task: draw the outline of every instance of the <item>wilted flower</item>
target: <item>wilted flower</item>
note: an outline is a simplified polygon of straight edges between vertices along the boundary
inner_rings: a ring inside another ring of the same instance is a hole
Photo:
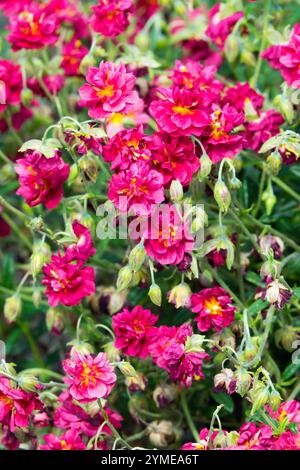
[[[172,289],[168,294],[168,298],[169,302],[174,304],[177,309],[181,307],[189,308],[191,304],[191,298],[192,292],[188,284],[187,284],[183,282],[178,285],[172,288]]]
[[[148,431],[150,441],[153,445],[161,448],[166,447],[175,440],[174,427],[172,421],[163,420],[161,421],[155,421],[148,425],[147,431]]]

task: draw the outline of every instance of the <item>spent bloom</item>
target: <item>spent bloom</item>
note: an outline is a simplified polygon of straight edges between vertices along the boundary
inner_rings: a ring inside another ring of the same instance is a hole
[[[130,311],[126,308],[119,313],[113,316],[112,325],[116,336],[115,347],[121,350],[126,355],[144,358],[149,354],[148,348],[151,341],[151,334],[152,328],[158,320],[158,316],[152,314],[150,310],[144,309],[140,306],[136,306]]]
[[[43,267],[44,277],[42,284],[46,287],[45,294],[47,296],[49,304],[54,307],[61,303],[66,306],[72,306],[77,305],[86,297],[92,295],[95,291],[94,269],[91,267],[83,267],[81,262],[75,263],[71,263],[67,256],[63,256],[59,253],[56,255],[52,254],[51,261]]]
[[[108,361],[105,353],[101,352],[96,356],[88,355],[83,355],[75,351],[74,350],[72,357],[63,361],[63,368],[67,375],[65,381],[69,386],[70,395],[76,400],[81,403],[87,403],[95,401],[101,398],[105,398],[109,395],[115,384],[116,380],[116,376],[113,368]]]
[[[58,206],[63,196],[63,184],[69,176],[70,166],[65,164],[57,150],[52,158],[48,158],[39,152],[34,150],[27,150],[22,158],[17,160],[16,171],[19,178],[20,187],[16,192],[23,197],[28,205],[32,207],[43,203],[47,209],[52,209]]]
[[[107,117],[114,113],[118,112],[126,113],[129,107],[133,105],[139,99],[137,93],[134,89],[136,80],[135,76],[131,73],[127,72],[125,66],[122,64],[117,65],[112,62],[101,62],[99,67],[90,67],[87,72],[86,77],[87,83],[80,88],[79,92],[81,100],[81,105],[88,108],[88,113],[91,118],[99,119]]]
[[[204,332],[213,327],[218,333],[224,328],[229,326],[234,320],[235,308],[232,304],[232,300],[228,293],[222,288],[216,285],[216,287],[204,289],[197,293],[192,295],[191,300],[191,310],[195,313],[197,313],[196,321],[199,330]]]
[[[133,4],[132,0],[99,0],[97,5],[93,6],[92,9],[94,13],[91,19],[92,26],[95,32],[101,33],[104,37],[114,37],[120,34],[126,30],[129,24],[129,16],[133,9]]]

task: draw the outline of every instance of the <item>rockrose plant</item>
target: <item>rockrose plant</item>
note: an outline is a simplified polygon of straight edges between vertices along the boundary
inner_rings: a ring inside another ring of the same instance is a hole
[[[205,450],[300,450],[300,187],[300,12],[297,0],[205,0],[0,0],[0,400],[0,450],[85,451],[160,449],[188,451],[202,458]]]

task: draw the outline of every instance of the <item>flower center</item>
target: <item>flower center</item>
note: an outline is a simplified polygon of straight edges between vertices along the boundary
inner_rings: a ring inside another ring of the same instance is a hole
[[[188,115],[193,115],[194,112],[188,107],[177,105],[176,105],[172,107],[172,111],[183,116]]]
[[[219,302],[215,297],[211,297],[204,302],[206,310],[208,310],[211,315],[221,315],[223,312],[222,307]]]
[[[97,95],[100,99],[105,98],[110,98],[114,95],[115,91],[113,84],[107,84],[104,88],[100,89],[98,89],[97,94]]]

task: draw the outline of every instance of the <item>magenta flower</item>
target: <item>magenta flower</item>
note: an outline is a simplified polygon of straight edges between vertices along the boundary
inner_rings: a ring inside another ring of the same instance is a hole
[[[279,134],[280,130],[280,126],[284,123],[284,119],[282,115],[273,109],[262,112],[256,120],[250,121],[245,125],[246,129],[244,136],[247,142],[245,146],[257,152],[265,142],[273,136]]]
[[[121,212],[130,211],[134,214],[139,215],[146,215],[151,213],[154,209],[154,205],[161,203],[164,199],[163,178],[161,174],[155,170],[151,170],[147,164],[143,162],[138,162],[131,165],[129,169],[118,174],[113,175],[109,184],[108,197],[116,206]]]
[[[151,154],[149,147],[151,141],[153,137],[146,136],[143,131],[142,125],[138,128],[130,129],[121,131],[111,138],[108,143],[103,149],[103,159],[111,164],[111,169],[115,171],[118,170],[127,170],[131,164],[140,161],[148,162],[151,166]]]
[[[186,387],[190,387],[193,381],[201,379],[204,376],[202,371],[203,361],[208,359],[209,357],[203,350],[195,352],[186,352],[185,348],[187,340],[193,335],[191,325],[184,324],[179,327],[171,327],[163,326],[156,328],[154,327],[152,331],[152,339],[149,347],[149,351],[155,363],[160,367],[166,370],[169,374],[171,379]]]
[[[183,89],[177,88],[161,88],[157,91],[162,98],[152,101],[149,108],[150,114],[153,116],[161,130],[167,133],[174,133],[177,135],[184,135],[189,136],[193,135],[200,136],[204,129],[209,123],[209,116],[205,108],[205,92],[201,91]]]
[[[221,287],[217,286],[212,288],[203,289],[198,293],[192,295],[191,300],[192,305],[191,309],[193,312],[198,314],[196,318],[198,329],[203,332],[213,328],[218,332],[222,331],[222,329],[229,326],[234,320],[235,308],[232,304],[232,300],[228,293]]]
[[[52,14],[46,14],[43,8],[37,3],[33,2],[16,15],[10,16],[8,29],[10,30],[10,34],[7,36],[7,40],[12,44],[12,48],[15,52],[21,49],[41,49],[47,46],[55,44],[58,39],[58,28],[59,24],[56,15]]]
[[[243,148],[244,140],[241,135],[232,133],[233,130],[244,122],[244,114],[228,104],[226,104],[222,109],[215,105],[213,106],[213,110],[210,116],[210,124],[208,129],[204,133],[203,144],[209,156],[213,163],[216,163],[220,161],[224,158],[229,158],[233,159]]]
[[[83,355],[75,351],[70,359],[63,360],[63,368],[67,375],[65,381],[69,386],[69,390],[70,394],[73,398],[81,403],[87,403],[96,401],[100,398],[107,398],[114,386],[116,381],[116,376],[113,368],[108,361],[105,353],[101,352],[97,356],[93,357],[92,355]]]
[[[62,58],[61,67],[64,71],[66,76],[76,76],[81,75],[80,66],[82,59],[87,55],[89,51],[82,43],[80,39],[74,38],[69,42],[64,44],[62,48]]]
[[[189,222],[183,222],[180,217],[175,207],[171,205],[165,205],[160,208],[159,206],[152,217],[151,227],[147,226],[142,235],[145,240],[144,244],[147,254],[162,265],[173,264],[178,264],[183,260],[185,253],[188,253],[192,251],[194,247],[194,240],[189,231]]]
[[[150,310],[145,310],[140,306],[136,306],[130,311],[126,308],[121,312],[113,316],[112,325],[116,336],[115,345],[116,348],[121,349],[125,355],[143,358],[149,354],[148,348],[151,341],[151,334],[152,328],[158,320],[158,316],[152,314]]]
[[[56,255],[52,254],[51,263],[44,266],[43,271],[45,275],[42,284],[46,287],[45,294],[47,296],[49,304],[54,307],[61,303],[66,306],[72,306],[77,305],[86,297],[92,295],[95,291],[94,269],[91,267],[83,267],[82,263],[70,263],[67,257],[59,253]]]
[[[63,87],[65,83],[65,77],[59,73],[54,75],[46,75],[42,77],[42,79],[46,87],[52,95],[57,95]],[[29,77],[27,81],[27,87],[32,90],[33,93],[42,97],[46,97],[46,93],[40,84],[37,78],[33,77]]]
[[[231,32],[236,23],[244,16],[244,12],[236,12],[229,16],[223,17],[223,13],[222,8],[225,5],[218,3],[209,11],[209,25],[206,31],[206,35],[210,38],[213,43],[217,45],[221,49],[223,49],[225,41]]]
[[[67,451],[67,450],[72,451],[86,450],[86,446],[78,433],[75,429],[71,429],[64,434],[59,437],[53,434],[48,434],[42,437],[47,444],[40,445],[40,450],[44,450]]]
[[[291,36],[287,44],[274,45],[265,50],[262,54],[262,57],[268,61],[273,68],[280,71],[285,81],[291,86],[295,88],[300,88],[300,24],[296,24],[293,29]]]
[[[128,124],[137,126],[146,124],[150,121],[150,116],[144,112],[144,101],[138,97],[134,104],[126,106],[126,113],[114,113],[107,117],[106,122],[106,128],[108,137],[112,137],[119,132],[126,129]]]
[[[262,94],[258,93],[247,83],[242,83],[238,82],[234,87],[227,88],[223,101],[224,105],[229,104],[237,109],[235,110],[246,112],[247,108],[257,113],[262,109],[264,101],[264,97]]]
[[[96,435],[99,428],[103,423],[104,420],[101,411],[95,412],[93,409],[91,413],[89,413],[73,401],[68,390],[59,396],[60,405],[56,409],[54,415],[54,425],[58,428],[67,430],[71,429],[76,431],[79,434],[84,434],[85,436],[92,437]],[[122,416],[117,412],[105,407],[105,410],[109,418],[110,423],[116,428],[120,428],[121,426]],[[111,436],[111,430],[107,425],[103,425],[102,432]]]
[[[7,60],[2,59],[0,62],[0,83],[1,87],[0,102],[0,114],[5,110],[7,106],[16,106],[20,104],[21,98],[21,94],[23,86],[21,69],[19,65]]]
[[[65,256],[65,260],[70,262],[75,260],[85,262],[89,258],[93,256],[96,252],[94,247],[93,242],[89,229],[80,223],[76,219],[72,224],[72,228],[75,235],[77,239],[76,243],[68,246],[66,250]]]
[[[59,204],[63,195],[63,184],[69,176],[70,169],[68,164],[65,164],[60,155],[59,151],[56,151],[55,156],[51,158],[47,158],[38,151],[28,150],[25,153],[23,158],[17,160],[16,171],[19,177],[20,187],[15,194],[21,195],[29,206],[32,207],[43,203],[47,209],[55,209]]]
[[[92,25],[94,31],[100,33],[106,37],[114,37],[120,34],[126,30],[129,24],[129,16],[133,9],[133,4],[132,0],[98,0],[98,5],[93,6],[92,9],[94,13],[91,19]]]
[[[23,428],[27,428],[31,416],[34,410],[39,410],[43,409],[43,404],[39,399],[37,393],[30,393],[12,386],[12,382],[8,379],[0,375],[0,421],[1,425],[7,425],[12,433],[16,427]]]
[[[117,65],[111,62],[101,62],[99,68],[93,67],[89,68],[86,75],[87,84],[83,85],[79,90],[81,101],[81,105],[88,107],[88,113],[91,118],[100,119],[109,116],[113,113],[126,113],[129,107],[135,104],[138,100],[138,93],[134,90],[136,79],[132,73],[127,73],[124,64]]]
[[[172,180],[179,180],[184,187],[189,184],[194,174],[199,170],[200,164],[199,160],[195,153],[193,142],[187,137],[182,136],[176,137],[166,134],[157,133],[152,135],[151,142],[149,146],[151,151],[152,159],[152,164],[163,176],[165,186],[169,187]]]

